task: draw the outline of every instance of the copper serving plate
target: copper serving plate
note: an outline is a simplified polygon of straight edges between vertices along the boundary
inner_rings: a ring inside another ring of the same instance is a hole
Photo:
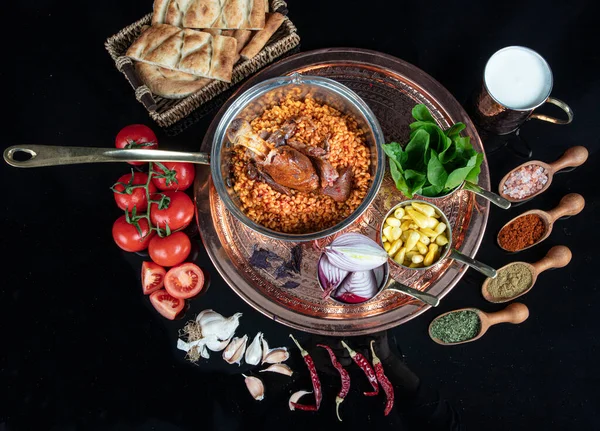
[[[331,241],[332,237],[300,244],[303,256],[300,274],[278,279],[275,275],[276,262],[268,269],[256,268],[249,263],[255,248],[269,250],[285,259],[289,258],[291,250],[297,244],[268,238],[251,230],[229,214],[214,188],[208,167],[199,166],[196,181],[197,220],[202,239],[213,264],[232,289],[253,307],[272,319],[297,329],[319,334],[345,336],[366,334],[395,327],[425,312],[430,307],[401,294],[390,291],[365,304],[342,305],[329,299],[324,299],[316,277],[320,248]],[[423,71],[401,60],[378,52],[356,49],[325,49],[295,55],[266,68],[244,84],[219,112],[211,124],[202,144],[202,151],[209,151],[216,127],[223,113],[235,97],[262,80],[296,72],[335,79],[358,93],[375,113],[385,134],[386,142],[407,140],[412,107],[417,103],[426,104],[438,122],[445,127],[462,120],[475,150],[483,151],[482,142],[474,126],[460,105],[446,89]],[[460,251],[473,258],[479,248],[486,226],[490,203],[466,191],[461,191],[435,203],[444,211],[453,227],[453,242]],[[468,267],[453,261],[444,261],[426,271],[414,271],[393,267],[392,276],[399,281],[442,298],[457,284]],[[397,189],[387,171],[379,194],[362,216],[345,231],[358,231],[373,238],[377,236],[382,218],[391,207],[405,199]],[[490,189],[488,164],[484,157],[479,182],[483,188]],[[282,287],[288,280],[299,284],[294,288]]]

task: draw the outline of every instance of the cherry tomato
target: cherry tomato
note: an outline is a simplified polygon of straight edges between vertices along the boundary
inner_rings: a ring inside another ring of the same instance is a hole
[[[191,243],[189,238],[184,232],[175,232],[168,236],[164,237],[156,236],[152,238],[148,246],[150,257],[155,263],[164,267],[172,267],[184,262],[190,253],[191,247]]]
[[[135,206],[138,213],[147,209],[148,204],[145,189],[141,187],[132,188],[133,185],[145,185],[148,181],[148,175],[140,172],[135,172],[133,175],[133,181],[131,173],[124,175],[118,179],[117,183],[113,186],[114,196],[117,206],[122,209],[131,212],[134,206]],[[156,187],[152,182],[147,186],[150,193],[156,192]]]
[[[153,262],[148,261],[144,261],[142,265],[142,270],[141,274],[143,291],[144,294],[149,294],[163,287],[166,273],[166,270],[162,267],[158,265]]]
[[[187,227],[190,223],[194,216],[194,206],[193,202],[189,196],[183,192],[173,191],[167,191],[163,193],[169,200],[168,207],[163,209],[159,209],[159,205],[155,203],[151,203],[150,216],[153,225],[160,227],[161,229],[165,229],[167,224],[172,231],[178,230]],[[151,196],[151,200],[157,201],[161,200],[161,194],[156,194]]]
[[[154,149],[158,148],[158,143],[157,138],[153,131],[147,126],[140,124],[132,124],[134,125],[129,125],[120,130],[116,137],[115,142],[116,148],[133,149]],[[132,165],[141,165],[145,162],[127,162]]]
[[[116,244],[122,249],[126,251],[133,252],[141,251],[147,248],[151,240],[155,233],[154,231],[150,232],[148,222],[145,218],[138,221],[142,233],[141,236],[134,224],[127,223],[125,214],[117,219],[113,225],[112,232],[113,238]]]
[[[168,293],[177,298],[188,299],[195,296],[200,293],[204,286],[204,275],[201,269],[196,265],[192,263],[185,263],[170,269],[167,273],[164,280],[165,289],[166,289]]]
[[[164,317],[170,320],[174,320],[181,311],[183,310],[185,301],[182,299],[176,298],[172,296],[166,291],[163,288],[150,294],[150,300],[155,309]]]
[[[163,162],[162,165],[167,169],[166,173],[158,164],[154,164],[154,170],[159,176],[153,176],[152,181],[157,188],[164,191],[173,190],[183,191],[189,188],[193,183],[195,176],[195,168],[194,164],[185,162]]]

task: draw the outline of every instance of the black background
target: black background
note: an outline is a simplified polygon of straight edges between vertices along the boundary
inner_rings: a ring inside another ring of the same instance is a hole
[[[504,211],[492,207],[488,228],[477,258],[498,267],[514,260],[537,261],[552,245],[565,244],[573,250],[573,262],[566,268],[542,274],[535,288],[521,300],[530,308],[530,317],[524,324],[495,326],[480,341],[451,348],[439,347],[427,337],[426,327],[434,316],[454,308],[475,306],[491,312],[503,307],[484,302],[479,290],[483,277],[471,270],[438,308],[392,331],[411,369],[451,401],[470,429],[599,429],[598,360],[598,245],[598,136],[595,126],[599,113],[598,35],[592,1],[555,2],[506,0],[502,2],[376,2],[290,1],[289,15],[298,28],[303,51],[325,47],[364,47],[394,55],[418,66],[441,82],[462,103],[481,79],[484,63],[496,49],[515,44],[531,47],[544,56],[554,70],[554,95],[568,102],[576,114],[572,126],[558,126],[535,121],[527,122],[521,133],[534,149],[534,158],[551,162],[572,145],[585,145],[590,151],[589,161],[580,169],[556,177],[549,191],[523,206]],[[0,282],[1,349],[0,428],[21,429],[229,429],[252,423],[267,428],[261,417],[268,417],[268,428],[280,426],[293,415],[284,406],[289,392],[309,386],[305,377],[290,385],[284,376],[269,376],[266,389],[282,393],[273,404],[252,402],[235,367],[225,367],[217,355],[199,366],[189,365],[175,348],[177,333],[184,321],[169,322],[159,316],[141,293],[139,282],[140,257],[122,252],[113,244],[110,230],[119,213],[108,187],[129,168],[120,164],[86,165],[20,170],[0,164],[3,188],[0,234],[2,278]],[[211,115],[172,138],[153,124],[103,47],[106,38],[150,11],[151,0],[120,1],[108,0],[101,3],[63,1],[9,2],[2,15],[15,26],[3,26],[3,146],[22,143],[111,147],[118,129],[130,123],[145,123],[155,129],[162,149],[197,150]],[[549,240],[516,256],[503,253],[493,241],[499,227],[512,217],[530,208],[551,209],[566,193],[579,192],[586,198],[586,209],[577,217],[557,222]],[[272,345],[288,344],[287,330],[248,307],[221,280],[202,249],[197,260],[213,279],[207,294],[191,303],[188,318],[208,307],[227,315],[243,311],[240,333],[264,332]],[[490,151],[515,137],[486,140],[493,187],[509,169],[523,161],[506,147]],[[335,427],[332,406],[335,384],[313,424]],[[369,417],[380,415],[381,405],[375,403]],[[297,426],[312,415],[296,415]],[[367,403],[357,396],[346,403]],[[296,363],[294,367],[304,375],[302,364]],[[550,107],[542,111],[561,115]]]

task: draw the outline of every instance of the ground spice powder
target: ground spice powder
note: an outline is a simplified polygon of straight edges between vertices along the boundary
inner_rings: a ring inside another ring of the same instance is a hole
[[[520,263],[514,263],[498,271],[496,278],[490,279],[487,285],[487,291],[494,299],[509,299],[525,291],[532,285],[533,277],[529,267]]]
[[[500,232],[498,238],[500,246],[505,249],[511,251],[518,251],[536,243],[542,238],[546,231],[545,223],[537,214],[529,214],[518,218],[508,225],[503,228]]]
[[[438,339],[445,343],[454,343],[469,340],[477,336],[480,330],[481,324],[479,317],[475,311],[464,310],[460,311],[452,312],[435,320],[432,324],[430,330],[431,337]]]

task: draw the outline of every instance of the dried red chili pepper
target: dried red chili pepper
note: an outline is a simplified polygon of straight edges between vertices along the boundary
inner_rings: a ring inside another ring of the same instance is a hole
[[[303,349],[295,338],[290,334],[290,337],[294,342],[300,350],[302,356],[309,370],[315,396],[316,404],[311,406],[297,403],[291,403],[295,408],[301,410],[315,411],[319,409],[322,399],[322,395],[320,379],[319,379],[314,362],[312,358],[307,351]]]
[[[364,392],[364,395],[369,396],[376,396],[379,392],[379,386],[377,382],[377,378],[374,370],[368,360],[360,353],[356,352],[352,349],[343,341],[341,341],[342,345],[347,349],[350,355],[353,360],[364,372],[372,386],[374,390],[373,392]]]
[[[349,374],[342,366],[335,355],[332,349],[328,346],[321,344],[316,345],[327,350],[329,354],[331,361],[333,365],[338,371],[340,375],[341,381],[341,388],[336,398],[336,414],[339,421],[343,421],[342,420],[339,413],[339,406],[344,400],[349,391],[350,387],[350,378]]]
[[[373,358],[372,364],[375,369],[377,379],[379,383],[383,389],[386,395],[386,406],[384,411],[384,415],[387,416],[390,412],[393,407],[394,403],[394,392],[392,384],[384,373],[383,367],[381,361],[376,355],[374,351],[373,344],[375,340],[371,340],[370,346]]]

